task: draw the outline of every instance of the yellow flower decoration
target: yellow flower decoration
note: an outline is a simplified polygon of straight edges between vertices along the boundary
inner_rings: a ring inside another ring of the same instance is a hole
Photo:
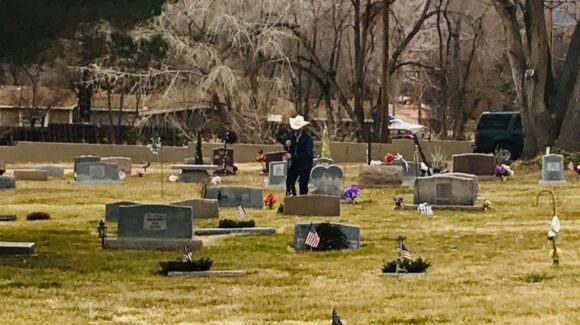
[[[492,205],[491,201],[487,200],[486,200],[483,205],[484,210],[487,210],[492,208]]]

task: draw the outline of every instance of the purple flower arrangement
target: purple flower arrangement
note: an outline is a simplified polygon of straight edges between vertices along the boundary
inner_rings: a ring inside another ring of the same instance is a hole
[[[500,164],[502,165],[497,165],[494,172],[496,174],[494,175],[503,179],[506,178],[508,178],[514,175],[514,173],[509,166],[508,166],[504,164]]]
[[[359,186],[356,185],[352,185],[344,189],[343,198],[346,200],[350,200],[354,202],[356,198],[359,194],[360,193],[360,189]]]

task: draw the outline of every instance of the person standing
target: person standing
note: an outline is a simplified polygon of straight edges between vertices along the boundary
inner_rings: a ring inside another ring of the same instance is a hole
[[[286,142],[286,153],[285,158],[288,162],[288,173],[286,183],[286,196],[297,196],[295,183],[298,179],[299,185],[299,194],[304,195],[308,194],[308,187],[310,174],[313,164],[313,149],[314,145],[312,135],[308,132],[307,127],[310,123],[304,120],[304,116],[298,115],[294,118],[290,118],[290,126],[292,130],[289,135],[289,138]]]

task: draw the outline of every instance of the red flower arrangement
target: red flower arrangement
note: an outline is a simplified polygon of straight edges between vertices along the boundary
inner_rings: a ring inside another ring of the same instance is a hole
[[[279,200],[279,198],[273,193],[269,193],[264,199],[264,204],[270,209],[272,209],[275,203],[276,204]]]

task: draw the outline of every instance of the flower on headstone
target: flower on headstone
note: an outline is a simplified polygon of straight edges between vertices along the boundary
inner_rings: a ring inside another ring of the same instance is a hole
[[[274,204],[278,202],[279,200],[275,193],[269,193],[264,199],[264,203],[269,209],[273,209]]]
[[[390,165],[394,162],[395,158],[395,156],[391,153],[387,153],[385,157],[384,158],[384,162],[389,165]]]

